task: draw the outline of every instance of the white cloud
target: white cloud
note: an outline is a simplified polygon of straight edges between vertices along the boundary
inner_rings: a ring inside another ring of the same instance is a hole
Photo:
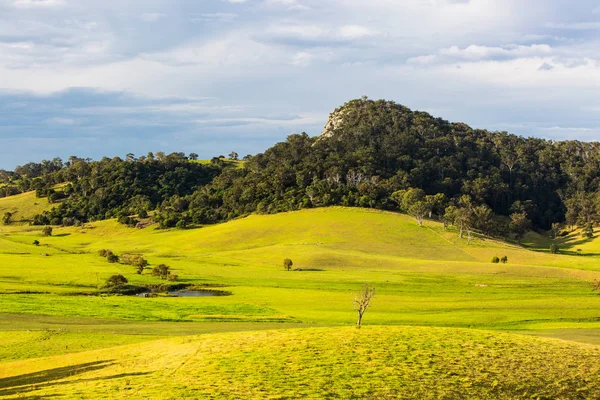
[[[308,5],[301,4],[296,0],[265,0],[264,5],[268,7],[282,7],[288,10],[293,10],[302,11],[311,10],[311,7],[307,6]]]
[[[565,23],[548,23],[546,26],[549,28],[557,29],[576,30],[596,30],[600,29],[600,20],[595,22],[587,22]]]
[[[374,34],[370,29],[363,26],[357,25],[348,25],[338,28],[338,35],[343,38],[354,39],[370,36]]]
[[[167,15],[167,14],[155,12],[151,12],[153,13],[145,13],[140,16],[141,20],[147,22],[156,22],[168,16]]]
[[[192,20],[195,21],[213,22],[226,23],[233,22],[238,16],[238,14],[230,13],[224,13],[221,12],[217,13],[202,13],[192,16]]]
[[[71,118],[55,117],[53,118],[47,119],[45,122],[52,124],[69,126],[70,125],[75,125],[79,123],[77,120]]]
[[[64,0],[16,0],[13,2],[13,6],[19,8],[26,8],[47,7],[51,7],[64,6],[67,2]]]
[[[408,59],[408,63],[419,64],[430,64],[440,62],[454,62],[463,60],[472,61],[476,61],[492,59],[507,59],[527,57],[543,57],[552,55],[553,50],[549,45],[543,44],[535,44],[530,46],[518,45],[513,45],[493,47],[486,46],[472,45],[462,48],[456,46],[440,49],[437,53],[423,56],[419,56]]]

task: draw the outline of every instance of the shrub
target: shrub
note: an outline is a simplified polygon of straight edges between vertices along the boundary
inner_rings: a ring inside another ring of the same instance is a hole
[[[125,285],[129,282],[128,281],[124,276],[119,274],[120,275],[114,275],[107,279],[105,286],[105,287],[112,288],[117,288]]]
[[[170,273],[170,267],[164,264],[160,264],[152,269],[152,275],[160,277],[162,279],[166,279]]]
[[[506,264],[508,262],[508,258],[507,256],[503,256],[500,261],[504,264]]]
[[[552,254],[559,254],[560,250],[559,246],[556,244],[552,244],[550,248],[551,255]]]
[[[10,225],[11,224],[11,220],[13,215],[11,212],[6,212],[3,217],[2,219],[4,224],[6,225]]]
[[[499,257],[495,256],[492,259],[492,263],[496,263],[494,264],[500,263],[500,261]]]
[[[99,250],[98,254],[103,257],[108,257],[108,256],[113,254],[114,253],[110,250],[106,249],[101,249],[103,250]]]
[[[170,281],[177,281],[178,277],[178,275],[169,273],[167,276],[167,280]]]
[[[119,257],[116,255],[111,253],[111,254],[106,257],[108,262],[111,263],[115,263],[119,262]]]
[[[139,265],[137,269],[137,274],[141,274],[140,275],[142,274],[144,270],[144,266]]]
[[[53,228],[50,226],[45,226],[42,230],[42,232],[43,236],[47,237],[52,236]]]
[[[38,240],[34,240],[33,243],[33,245],[38,246],[40,245],[40,242]]]
[[[134,255],[130,254],[123,254],[121,257],[121,261],[125,264],[143,268],[147,266],[148,266],[148,261],[138,254]]]
[[[283,264],[285,270],[290,271],[293,265],[293,261],[290,259],[284,259]]]

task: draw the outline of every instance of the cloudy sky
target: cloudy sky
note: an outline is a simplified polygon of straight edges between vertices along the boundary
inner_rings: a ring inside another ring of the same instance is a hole
[[[33,160],[74,155],[93,158],[161,150],[195,152],[206,158],[236,150],[239,154],[258,153],[293,132],[320,133],[330,111],[350,99],[366,95],[372,98],[384,98],[454,121],[461,121],[477,127],[556,139],[600,140],[600,0],[157,0],[0,0],[0,168],[9,168]]]

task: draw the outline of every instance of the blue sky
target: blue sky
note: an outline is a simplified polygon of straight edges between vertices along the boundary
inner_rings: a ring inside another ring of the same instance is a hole
[[[449,120],[466,122],[472,126],[554,139],[600,140],[600,0],[202,0],[0,0],[0,168],[12,168],[25,162],[73,155],[96,158],[152,151],[174,151],[195,152],[206,158],[236,150],[239,154],[258,153],[293,132],[320,133],[330,111],[350,99],[363,96],[389,99]]]

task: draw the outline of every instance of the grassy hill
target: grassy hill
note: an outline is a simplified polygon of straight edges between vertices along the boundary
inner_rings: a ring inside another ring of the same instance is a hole
[[[581,398],[597,398],[598,346],[504,333],[514,332],[600,344],[600,296],[591,291],[591,281],[600,278],[600,265],[596,256],[555,255],[476,236],[469,245],[455,231],[430,220],[421,228],[407,215],[372,210],[336,207],[269,215],[256,215],[222,224],[187,230],[159,230],[153,225],[143,229],[129,228],[113,220],[91,223],[81,227],[55,228],[52,237],[42,237],[40,227],[14,226],[0,234],[0,339],[5,345],[0,355],[0,397],[37,396],[76,398],[92,393],[100,398],[147,398],[216,397],[285,398],[296,392],[308,397],[323,393],[344,398],[415,398],[457,398],[461,394],[471,398],[573,398],[566,394],[580,389]],[[229,291],[230,297],[174,297],[96,296],[96,289],[112,274],[122,274],[134,285],[156,285],[166,283],[149,272],[160,263],[168,264],[179,277],[178,283]],[[350,328],[355,320],[352,302],[355,292],[366,283],[374,285],[377,293],[360,331]],[[98,254],[99,249],[110,249],[117,254],[139,253],[151,263],[140,276],[135,267],[109,262]],[[284,271],[282,259],[291,258],[297,271]],[[491,264],[492,256],[508,256],[508,264]]]
[[[57,316],[117,318],[148,321],[272,321],[336,325],[353,323],[352,294],[365,283],[376,285],[379,300],[368,316],[372,323],[472,327],[500,329],[593,328],[600,324],[597,311],[600,300],[591,290],[591,281],[600,277],[600,268],[593,258],[539,253],[493,240],[475,239],[470,246],[453,231],[444,231],[441,225],[431,222],[421,229],[409,217],[399,214],[359,209],[328,208],[273,215],[257,215],[223,224],[188,231],[127,228],[112,221],[94,223],[82,228],[56,228],[53,237],[43,238],[38,231],[16,232],[0,238],[0,281],[2,293],[14,293],[0,297],[2,308],[13,313]],[[112,274],[124,274],[134,285],[165,283],[150,274],[150,268],[161,263],[168,264],[180,278],[179,283],[221,287],[234,295],[226,297],[145,299],[125,297],[100,298],[81,295],[92,292]],[[133,266],[107,263],[96,251],[107,247],[118,254],[141,253],[151,264],[142,275],[137,275]],[[280,263],[290,257],[301,271],[284,271]],[[509,264],[491,264],[493,255],[509,257]],[[39,240],[42,246],[33,246],[33,240]]]
[[[68,399],[86,397],[93,393],[96,398],[131,399],[164,398],[368,398],[375,399],[418,398],[422,399],[491,398],[502,399],[599,398],[600,347],[545,339],[473,330],[438,328],[366,327],[361,330],[350,328],[325,328],[218,334],[162,340],[76,354],[7,363],[0,372],[0,397],[9,398],[26,395],[30,398],[44,397]]]
[[[0,216],[4,215],[7,211],[13,213],[13,221],[17,223],[22,223],[31,221],[36,214],[40,214],[44,211],[52,209],[54,205],[48,203],[47,198],[37,198],[34,192],[28,192],[17,195],[11,196],[4,198],[0,198]],[[0,224],[0,230],[4,229]]]

